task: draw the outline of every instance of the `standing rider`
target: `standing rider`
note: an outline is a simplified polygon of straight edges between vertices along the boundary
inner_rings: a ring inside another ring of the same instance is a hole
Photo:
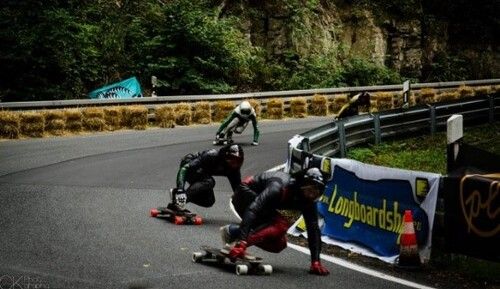
[[[322,174],[318,168],[311,168],[306,171],[302,171],[294,175],[279,171],[265,172],[245,179],[240,188],[233,196],[232,203],[236,211],[242,218],[240,225],[230,224],[220,228],[223,241],[226,245],[225,249],[231,259],[245,257],[247,247],[255,245],[266,251],[277,253],[283,250],[287,245],[286,233],[289,226],[287,221],[278,210],[297,210],[301,212],[306,223],[308,240],[311,258],[310,274],[326,275],[330,272],[320,263],[321,242],[316,201],[322,195],[325,186]]]
[[[186,203],[191,202],[203,207],[211,207],[215,202],[214,190],[215,182],[213,176],[226,176],[230,182],[233,192],[237,190],[241,180],[240,168],[244,160],[244,153],[242,147],[236,144],[226,145],[219,149],[211,149],[196,153],[191,153],[182,158],[179,170],[177,174],[176,187],[171,190],[171,203],[166,207],[175,211],[186,211],[184,208]],[[185,189],[187,181],[190,185]]]
[[[223,122],[217,131],[216,135],[216,139],[213,144],[218,144],[222,140],[227,139],[228,143],[232,143],[232,136],[233,132],[240,134],[244,131],[249,121],[251,121],[254,129],[253,140],[252,145],[258,145],[259,133],[257,122],[256,112],[255,111],[248,101],[244,101],[238,105],[232,112]]]

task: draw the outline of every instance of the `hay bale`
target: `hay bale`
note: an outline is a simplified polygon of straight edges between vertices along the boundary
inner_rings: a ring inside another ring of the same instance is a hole
[[[373,94],[372,95],[372,100],[374,100],[376,104],[375,105],[377,109],[377,111],[381,111],[386,110],[393,108],[393,101],[395,97],[396,94],[392,92],[377,92]],[[401,104],[402,106],[402,102],[401,100]]]
[[[179,103],[174,106],[175,115],[176,119],[176,124],[179,125],[190,125],[192,120],[192,116],[191,105],[188,103]]]
[[[66,120],[66,129],[74,133],[82,132],[81,131],[83,126],[83,115],[81,111],[77,109],[70,109],[64,111],[65,116]]]
[[[235,104],[231,101],[218,101],[214,104],[213,108],[214,114],[213,118],[212,118],[214,122],[219,122],[223,120],[230,115],[230,114],[235,108]]]
[[[45,130],[45,120],[43,114],[35,112],[24,112],[20,114],[20,134],[30,137],[43,137]]]
[[[475,92],[473,88],[469,86],[462,85],[457,89],[456,94],[457,92],[457,98],[464,98],[473,97],[475,94]]]
[[[43,113],[45,120],[45,131],[53,135],[63,135],[64,133],[66,120],[65,119],[65,115],[63,111],[59,110],[50,110],[48,111],[44,111]]]
[[[253,108],[254,108],[256,115],[256,116],[258,119],[261,115],[262,110],[260,101],[255,99],[249,99],[248,101]]]
[[[418,103],[421,104],[425,104],[435,102],[435,98],[437,94],[436,90],[435,90],[431,88],[424,88],[419,91],[421,92],[416,93]]]
[[[328,111],[328,104],[327,97],[323,95],[315,94],[312,98],[309,110],[309,114],[317,116],[323,116],[327,115]]]
[[[117,130],[121,128],[122,120],[122,108],[118,107],[105,107],[104,110],[104,118],[106,125],[107,129],[112,131]]]
[[[205,124],[209,124],[211,121],[211,110],[210,103],[208,102],[198,102],[194,104],[194,111],[192,116],[192,120],[194,123]]]
[[[295,97],[290,100],[290,113],[291,117],[298,118],[303,118],[307,116],[307,100],[303,97]]]
[[[15,139],[19,137],[20,131],[20,119],[19,114],[9,111],[0,111],[0,136],[3,138]]]
[[[104,110],[103,108],[93,107],[89,107],[84,109],[83,109],[82,113],[84,118],[100,118],[104,119]]]
[[[139,130],[144,130],[147,128],[148,120],[148,109],[144,106],[135,105],[137,106],[127,106],[122,109],[122,113],[124,122],[128,128]]]
[[[436,102],[442,102],[455,100],[459,98],[460,98],[459,92],[457,91],[444,91],[440,93],[435,97]]]
[[[478,96],[486,96],[490,94],[492,90],[491,87],[487,86],[477,86],[479,87],[474,87],[474,94]]]
[[[284,114],[284,102],[282,99],[274,98],[275,99],[270,99],[267,103],[267,118],[272,119],[282,119]]]
[[[329,98],[329,105],[328,109],[330,113],[338,114],[338,113],[343,106],[348,102],[348,95],[346,94],[339,94],[341,95],[336,95],[332,97]]]
[[[157,107],[155,111],[155,118],[157,125],[163,128],[171,128],[175,127],[176,117],[173,106],[168,105],[164,105],[164,106]]]
[[[82,112],[83,116],[83,126],[86,130],[91,131],[103,131],[105,128],[106,124],[104,118],[104,111],[102,108],[90,107],[89,108],[85,108]]]

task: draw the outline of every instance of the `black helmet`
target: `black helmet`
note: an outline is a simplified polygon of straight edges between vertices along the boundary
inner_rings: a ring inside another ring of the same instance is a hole
[[[241,166],[244,160],[244,154],[243,150],[241,146],[237,144],[230,144],[225,146],[220,149],[220,153],[226,162],[231,168],[235,168],[239,169]]]
[[[315,168],[309,168],[304,174],[303,182],[302,186],[312,185],[316,185],[318,189],[319,189],[322,193],[325,187],[325,184],[324,180],[323,175],[319,169],[314,167]]]

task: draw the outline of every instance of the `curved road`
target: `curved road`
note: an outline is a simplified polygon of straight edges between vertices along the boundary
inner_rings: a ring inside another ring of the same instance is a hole
[[[168,203],[166,190],[174,185],[179,160],[186,153],[210,148],[216,124],[169,129],[152,129],[145,131],[128,131],[68,137],[5,141],[0,143],[0,289],[13,288],[201,288],[209,289],[257,288],[402,288],[402,285],[366,275],[326,262],[331,274],[326,277],[308,275],[309,256],[291,249],[286,249],[280,254],[272,254],[252,248],[251,252],[264,257],[267,262],[273,265],[274,273],[270,276],[249,277],[237,276],[226,269],[192,263],[191,254],[203,244],[220,246],[219,226],[236,221],[228,207],[230,187],[226,179],[216,178],[216,205],[207,209],[189,205],[190,209],[202,215],[205,221],[204,226],[177,226],[162,220],[149,218],[149,208]],[[261,121],[261,146],[250,147],[252,128],[234,139],[244,144],[245,158],[242,175],[254,174],[283,163],[286,159],[287,141],[294,135],[327,122],[329,118],[309,118],[301,120]]]

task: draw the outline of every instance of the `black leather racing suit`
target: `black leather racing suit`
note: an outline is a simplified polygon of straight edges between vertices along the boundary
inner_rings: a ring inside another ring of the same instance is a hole
[[[185,156],[181,162],[180,168],[177,174],[176,184],[178,189],[184,189],[186,181],[190,186],[185,190],[187,197],[187,202],[191,202],[204,207],[210,207],[215,203],[215,198],[213,189],[215,185],[215,179],[211,176],[227,176],[233,191],[237,190],[241,181],[241,174],[239,169],[232,169],[227,166],[222,153],[220,149],[212,149]]]
[[[319,260],[319,256],[321,249],[320,231],[318,225],[318,216],[316,202],[305,199],[299,187],[298,181],[287,173],[283,172],[265,172],[243,180],[240,190],[233,196],[232,202],[238,214],[243,217],[240,226],[241,236],[241,240],[246,240],[250,233],[256,229],[264,227],[271,222],[274,216],[278,214],[277,210],[297,210],[301,212],[304,217],[307,229],[309,247],[311,254],[311,260],[315,261]]]

